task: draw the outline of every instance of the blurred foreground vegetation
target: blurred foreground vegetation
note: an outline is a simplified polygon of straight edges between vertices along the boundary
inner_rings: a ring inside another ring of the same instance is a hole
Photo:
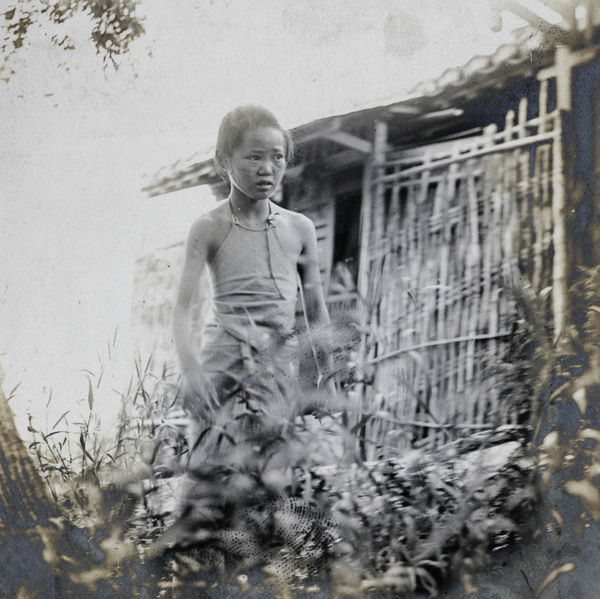
[[[253,447],[234,448],[227,467],[204,472],[195,479],[198,495],[196,525],[180,528],[173,518],[175,498],[188,476],[189,449],[183,435],[187,415],[178,406],[179,381],[175,372],[138,360],[130,387],[123,393],[120,419],[111,439],[97,435],[96,395],[102,385],[102,376],[89,372],[88,416],[74,421],[67,412],[46,431],[32,415],[29,428],[34,438],[28,447],[60,516],[52,532],[44,532],[57,572],[66,577],[60,596],[119,596],[170,597],[215,596],[317,596],[358,597],[390,593],[394,596],[433,596],[450,587],[456,595],[493,596],[478,580],[501,557],[519,547],[548,547],[557,551],[534,568],[524,556],[520,576],[510,583],[536,597],[552,597],[577,573],[578,561],[561,553],[561,540],[570,539],[570,547],[593,532],[600,517],[600,432],[597,396],[600,385],[600,269],[584,271],[572,291],[573,325],[553,342],[536,316],[536,298],[520,296],[522,318],[514,338],[523,350],[506,365],[506,382],[516,406],[528,402],[532,417],[527,425],[498,428],[469,435],[435,449],[415,449],[367,463],[360,456],[361,427],[353,426],[347,409],[313,408],[309,415],[297,418],[286,434]],[[339,374],[343,382],[342,403],[359,385],[350,371]]]

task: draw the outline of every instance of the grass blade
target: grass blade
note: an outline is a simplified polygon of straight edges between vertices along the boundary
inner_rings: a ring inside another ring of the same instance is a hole
[[[56,422],[53,426],[52,429],[55,429],[60,422],[65,418],[70,411],[71,410],[67,410],[66,412],[62,414],[62,415]]]
[[[99,388],[103,377],[103,375],[105,371],[105,367],[103,367],[101,371],[100,375],[97,382],[96,388]]]
[[[21,380],[12,390],[11,390],[8,396],[7,401],[9,401],[13,398],[16,391],[20,386],[22,382]]]
[[[90,460],[90,462],[94,463],[94,460],[87,450],[83,433],[82,434],[81,432],[79,441],[85,456]]]
[[[89,410],[92,411],[94,402],[94,398],[91,380],[89,376],[88,377],[88,385],[89,383],[88,390],[88,400]]]

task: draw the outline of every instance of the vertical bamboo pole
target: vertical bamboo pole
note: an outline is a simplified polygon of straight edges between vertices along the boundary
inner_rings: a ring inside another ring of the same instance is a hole
[[[439,182],[436,191],[434,210],[436,244],[439,267],[437,296],[437,311],[438,317],[436,334],[438,339],[448,338],[448,321],[449,313],[447,295],[447,286],[449,251],[446,233],[446,226],[443,215],[447,213],[447,188],[448,182],[447,173],[444,173]],[[451,373],[449,372],[451,347],[441,347],[438,351],[440,363],[439,370],[441,407],[443,406],[443,413],[438,411],[439,416],[445,420],[452,416],[452,406],[449,400],[449,384]]]
[[[423,228],[423,257],[424,261],[422,271],[424,277],[420,290],[427,288],[424,297],[424,310],[430,317],[426,334],[426,339],[434,340],[439,338],[439,325],[443,319],[438,309],[436,284],[437,285],[440,265],[439,238],[439,229],[436,223],[435,207],[436,203],[435,198],[439,192],[440,183],[436,183],[433,196],[428,192],[420,211]],[[441,350],[437,347],[424,354],[431,376],[431,391],[429,407],[430,412],[434,414],[436,418],[444,418],[437,408],[444,404],[440,400],[442,392],[443,375],[440,365]],[[428,175],[431,179],[431,171],[427,170]],[[431,180],[428,185],[432,184]]]
[[[361,315],[361,325],[365,324],[368,317],[368,310],[367,299],[370,258],[371,225],[373,177],[374,163],[372,156],[363,166],[362,195],[361,203],[359,264],[357,281],[359,314]]]
[[[458,164],[454,161],[448,168],[446,192],[443,217],[444,221],[444,246],[448,254],[446,279],[444,284],[449,288],[446,295],[448,308],[448,324],[446,330],[449,337],[454,338],[458,336],[460,329],[460,282],[457,273],[457,250],[459,225],[457,223],[455,194],[458,169]],[[453,401],[453,417],[459,412],[458,382],[459,358],[459,349],[458,344],[452,344],[448,346],[449,358],[449,394],[448,399]],[[459,150],[457,146],[453,149],[453,156],[457,156]]]
[[[398,203],[399,211],[397,226],[397,242],[395,251],[397,255],[396,298],[397,311],[396,316],[398,320],[397,341],[398,346],[410,344],[408,333],[410,318],[410,307],[408,293],[407,245],[408,244],[406,226],[409,196],[409,188],[406,182],[402,182],[402,193]],[[403,383],[406,379],[405,360],[396,360],[394,369],[396,402],[396,413],[402,418],[407,409],[410,398]]]
[[[504,162],[503,180],[502,189],[502,200],[503,208],[502,220],[504,224],[503,245],[504,249],[503,256],[503,274],[505,282],[516,284],[515,276],[518,269],[519,249],[518,243],[519,223],[518,206],[517,199],[518,187],[517,178],[518,150],[515,150],[506,155]]]
[[[467,281],[470,307],[467,333],[471,338],[476,335],[479,316],[481,287],[480,283],[481,279],[480,271],[481,249],[479,241],[479,229],[478,196],[475,178],[476,161],[468,161],[466,165],[467,173],[467,189],[468,217],[470,236],[468,247],[467,262],[466,268],[468,273]],[[481,398],[479,397],[474,383],[475,365],[475,340],[467,342],[466,378],[467,396],[469,400],[471,414],[479,419],[481,415],[481,409],[477,409]]]
[[[483,173],[482,201],[483,207],[483,214],[480,224],[482,232],[481,237],[482,251],[481,274],[481,297],[477,333],[490,333],[493,306],[491,302],[491,293],[493,277],[493,251],[496,233],[494,229],[494,195],[496,168],[494,154],[483,158],[481,165]],[[480,342],[477,354],[477,392],[486,406],[482,418],[485,422],[488,419],[490,408],[495,405],[495,397],[496,385],[489,385],[489,377],[484,378],[485,370],[482,359],[486,353],[489,358],[496,353],[492,349],[493,339],[486,342]]]
[[[415,243],[416,233],[414,229],[417,216],[417,197],[418,191],[416,183],[412,183],[408,189],[404,227],[404,236],[407,241],[406,246],[405,262],[407,275],[406,279],[406,293],[404,299],[407,309],[407,316],[405,320],[407,327],[411,332],[411,338],[408,342],[416,343],[420,341],[418,327],[418,321],[419,313],[417,303],[420,297],[416,293],[416,276],[419,266],[415,250]],[[409,400],[405,405],[404,413],[414,417],[418,407],[417,399],[421,391],[422,376],[417,373],[413,363],[409,365],[407,361],[403,361],[403,370]]]
[[[568,266],[567,251],[566,218],[566,205],[563,156],[562,115],[558,110],[555,117],[554,131],[555,131],[553,154],[552,186],[553,190],[552,208],[553,222],[553,247],[554,251],[553,262],[553,301],[554,323],[554,335],[555,341],[567,325],[568,303],[568,297],[567,270]]]
[[[457,198],[458,214],[455,251],[456,271],[456,283],[458,294],[458,316],[459,332],[457,336],[463,337],[467,335],[469,307],[468,281],[469,273],[467,266],[468,241],[467,237],[468,233],[467,221],[468,215],[465,174],[463,171],[460,175],[460,186]],[[466,369],[465,342],[456,343],[457,351],[457,391],[460,396],[460,401],[458,408],[462,419],[466,418],[468,407],[465,395],[466,391],[465,382]]]
[[[551,159],[552,146],[548,144],[538,148],[543,158],[540,176],[542,179],[542,210],[543,232],[542,248],[544,259],[543,270],[542,287],[552,286],[552,267],[550,255],[550,248],[552,244],[552,236],[553,232],[552,221],[552,198],[550,185],[551,173],[550,161]]]
[[[506,116],[504,132],[504,141],[507,142],[511,141],[513,137],[513,130],[515,114],[513,110],[509,110]]]
[[[482,231],[481,235],[482,251],[482,295],[481,304],[484,308],[480,311],[479,320],[479,330],[483,332],[487,330],[486,325],[489,320],[489,312],[488,308],[491,286],[493,262],[493,251],[495,232],[493,228],[494,194],[494,177],[495,173],[494,156],[491,155],[484,158],[481,164],[483,172],[483,190],[482,194],[483,214],[480,225]]]
[[[390,215],[388,219],[388,236],[390,240],[390,310],[387,317],[387,325],[390,330],[391,350],[398,349],[402,343],[401,336],[401,331],[403,324],[401,304],[401,283],[398,276],[402,259],[400,251],[401,225],[400,215],[401,211],[400,202],[400,174],[396,168],[397,177],[393,183],[390,206]],[[390,378],[387,388],[391,391],[391,396],[394,400],[390,410],[395,418],[401,419],[400,411],[402,402],[398,387],[398,359],[395,359],[389,366],[388,370]]]
[[[525,271],[526,275],[530,280],[532,264],[531,258],[532,246],[532,215],[530,209],[528,198],[529,192],[529,151],[525,149],[519,150],[518,183],[517,193],[519,214],[520,236],[518,254],[521,268]]]
[[[359,297],[358,304],[361,332],[357,363],[360,365],[365,363],[367,359],[367,326],[372,308],[369,301],[369,278],[371,267],[372,240],[377,238],[377,232],[372,233],[374,206],[375,201],[379,200],[380,193],[373,194],[374,178],[381,174],[387,140],[387,126],[385,122],[380,121],[375,124],[375,130],[372,157],[364,163],[360,231],[359,271],[357,285]],[[350,423],[355,424],[359,420],[363,405],[366,400],[364,385],[359,382],[356,387],[356,399],[357,405],[350,407]],[[359,380],[364,373],[358,371],[357,375]],[[374,184],[380,186],[380,182]]]
[[[503,193],[502,180],[502,157],[498,155],[493,158],[495,163],[493,187],[493,217],[491,225],[493,234],[489,242],[492,250],[492,260],[491,264],[492,278],[492,282],[490,290],[490,309],[489,330],[490,334],[494,334],[498,332],[498,324],[500,316],[499,289],[502,284],[501,277],[503,256],[502,255],[502,197]],[[490,340],[488,347],[489,350],[494,356],[498,355],[496,340]],[[494,398],[496,401],[498,393],[497,385],[494,385]]]
[[[541,291],[543,268],[543,248],[542,244],[543,236],[543,220],[542,215],[543,205],[542,194],[540,190],[542,183],[542,157],[543,151],[541,147],[536,148],[534,146],[530,151],[535,152],[534,165],[534,169],[531,193],[532,197],[532,226],[534,239],[532,246],[532,271],[531,280],[533,289],[537,293]]]
[[[568,295],[567,272],[568,267],[566,225],[566,202],[565,191],[562,122],[562,112],[571,110],[572,76],[571,51],[567,46],[559,46],[556,50],[555,58],[556,70],[557,109],[555,110],[552,181],[553,195],[552,203],[553,225],[553,291],[554,335],[556,340],[566,326],[568,310]]]
[[[539,99],[539,117],[540,123],[538,131],[541,133],[545,132],[547,129],[547,118],[548,96],[548,79],[544,79],[540,82]]]
[[[522,97],[519,103],[518,114],[518,128],[517,133],[519,138],[525,138],[527,133],[526,127],[527,117],[528,100],[527,97]]]
[[[572,54],[570,48],[565,45],[561,45],[556,48],[555,56],[556,74],[556,90],[557,108],[558,112],[563,111],[570,111],[572,104]]]

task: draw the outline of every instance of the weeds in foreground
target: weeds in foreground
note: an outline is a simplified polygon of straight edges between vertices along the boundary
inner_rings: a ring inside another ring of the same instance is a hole
[[[219,563],[219,552],[235,556],[241,569],[264,565],[269,577],[284,581],[288,589],[305,587],[309,578],[331,571],[340,589],[358,574],[357,593],[380,588],[409,593],[421,587],[432,594],[451,572],[472,570],[483,563],[490,551],[528,534],[527,519],[536,500],[530,482],[531,465],[524,457],[521,431],[517,427],[466,438],[436,451],[415,450],[407,456],[365,463],[359,457],[345,410],[333,413],[322,410],[297,420],[278,435],[253,445],[231,438],[227,461],[215,469],[201,472],[194,480],[193,509],[202,514],[201,525],[171,534],[170,544],[177,548],[164,574],[191,583]],[[182,432],[187,421],[178,406],[177,377],[165,368],[154,374],[151,361],[136,361],[136,375],[123,397],[122,413],[114,437],[107,440],[96,439],[94,386],[86,417],[75,421],[75,432],[66,413],[48,433],[31,425],[35,439],[31,446],[48,485],[72,522],[98,535],[114,517],[136,542],[142,559],[148,559],[148,543],[162,537],[190,454]],[[136,482],[134,496],[117,492]],[[504,459],[492,463],[489,454],[504,451]],[[204,548],[201,560],[194,557],[195,546]]]
[[[529,535],[534,527],[537,496],[533,481],[536,467],[526,448],[532,430],[520,425],[470,435],[435,449],[415,449],[402,455],[365,462],[356,450],[358,428],[350,426],[355,415],[342,406],[337,412],[315,409],[310,417],[296,420],[274,437],[251,446],[236,437],[220,436],[231,445],[227,462],[217,469],[200,472],[193,483],[197,492],[193,508],[204,515],[181,537],[171,536],[167,575],[183,584],[208,584],[210,570],[222,568],[224,553],[238,557],[236,574],[265,563],[266,573],[284,578],[289,588],[306,586],[308,577],[327,571],[340,589],[352,589],[355,595],[377,589],[407,594],[421,588],[433,595],[452,574],[472,572],[487,562],[489,554]],[[51,490],[67,510],[74,510],[68,486],[78,487],[85,496],[77,506],[80,521],[94,520],[92,487],[103,491],[125,469],[149,480],[139,496],[131,534],[142,547],[160,536],[174,506],[172,500],[187,468],[190,451],[183,434],[187,421],[178,404],[179,385],[175,374],[164,368],[155,374],[152,361],[137,361],[135,377],[124,395],[120,423],[111,442],[104,445],[94,440],[94,399],[88,402],[89,414],[77,422],[74,433],[68,413],[44,433],[31,421],[37,438],[31,446]],[[568,441],[541,426],[538,462],[543,484],[562,476],[573,456],[580,455],[585,463],[583,473],[567,467],[564,491],[583,502],[589,522],[599,518],[600,508],[594,491],[598,465],[598,433],[592,422],[590,390],[597,382],[597,316],[597,272],[592,272],[579,287],[581,318],[554,350],[557,359],[543,364],[542,379],[536,385],[520,383],[527,375],[524,364],[536,351],[548,353],[548,343],[529,344],[522,359],[509,366],[506,403],[518,393],[519,410],[524,413],[527,396],[539,392],[548,376],[558,381],[549,405],[574,405],[582,417],[574,437]],[[369,385],[369,381],[352,379],[352,363],[344,377],[344,394],[354,392],[354,384]],[[526,340],[529,334],[525,329],[517,339]]]
[[[72,523],[94,529],[100,522],[101,497],[106,489],[120,484],[141,495],[141,480],[151,475],[148,465],[154,447],[155,429],[161,417],[160,407],[156,400],[173,377],[165,366],[158,376],[152,372],[152,357],[143,362],[140,358],[135,360],[135,374],[125,391],[120,393],[120,408],[116,427],[108,430],[98,409],[107,395],[117,393],[103,384],[104,374],[111,365],[110,354],[106,361],[100,361],[99,375],[90,370],[84,371],[88,384],[87,397],[81,402],[85,407],[82,414],[66,410],[51,426],[46,419],[45,426],[30,414],[28,430],[32,438],[28,448],[39,468],[50,494],[66,511]],[[46,407],[54,400],[51,392]]]

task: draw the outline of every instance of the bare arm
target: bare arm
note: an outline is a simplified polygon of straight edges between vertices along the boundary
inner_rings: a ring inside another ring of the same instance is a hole
[[[174,310],[173,323],[174,339],[184,373],[198,369],[198,363],[195,357],[190,337],[189,313],[191,300],[200,277],[207,263],[209,232],[210,223],[203,219],[198,219],[191,228],[188,240],[184,267],[180,283],[177,300]]]
[[[301,229],[303,246],[299,262],[299,268],[307,316],[311,332],[312,342],[314,342],[320,374],[326,376],[331,370],[331,352],[330,321],[323,291],[319,268],[317,242],[314,224],[307,218],[303,220]]]

